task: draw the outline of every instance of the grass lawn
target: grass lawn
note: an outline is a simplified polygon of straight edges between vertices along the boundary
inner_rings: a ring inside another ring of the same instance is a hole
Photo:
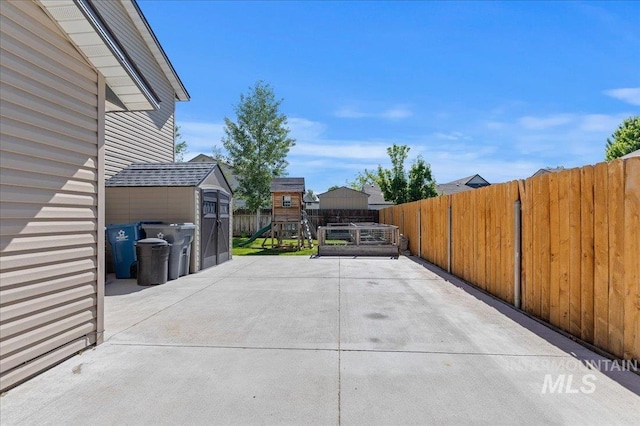
[[[299,256],[309,256],[317,254],[317,240],[313,241],[315,247],[309,248],[306,246],[300,250],[296,250],[297,240],[283,240],[284,244],[292,246],[292,248],[271,248],[270,244],[271,238],[259,238],[257,239],[247,247],[240,247],[241,244],[250,238],[234,237],[232,254],[235,256],[250,255],[276,255]],[[265,247],[261,246],[266,239]]]

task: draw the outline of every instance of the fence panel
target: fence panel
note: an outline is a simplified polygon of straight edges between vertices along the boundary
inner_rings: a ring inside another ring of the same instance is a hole
[[[388,208],[380,212],[381,222],[398,226],[409,237],[410,251],[446,270],[448,263],[448,237],[452,235],[451,258],[452,273],[508,302],[514,300],[514,246],[516,239],[514,227],[514,201],[521,201],[521,309],[619,357],[640,360],[640,263],[637,259],[640,251],[640,157],[531,177],[524,181],[511,182]],[[448,207],[451,207],[451,230],[448,221]]]

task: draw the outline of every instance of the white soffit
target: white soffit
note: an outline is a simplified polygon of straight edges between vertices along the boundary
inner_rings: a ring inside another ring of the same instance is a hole
[[[56,22],[88,60],[105,78],[106,83],[128,111],[145,110],[154,110],[159,108],[159,100],[121,48],[86,0],[39,0],[40,4]]]

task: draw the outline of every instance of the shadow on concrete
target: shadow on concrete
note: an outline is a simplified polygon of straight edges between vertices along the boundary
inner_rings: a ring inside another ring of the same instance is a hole
[[[570,355],[584,366],[590,369],[596,369],[612,380],[616,382],[640,397],[640,371],[628,369],[631,364],[616,357],[549,324],[521,310],[481,289],[470,284],[421,258],[414,256],[406,256],[411,260],[444,279],[446,281],[493,308],[511,320],[537,335],[556,347]],[[588,350],[577,351],[577,344]]]
[[[105,282],[105,296],[117,296],[135,293],[154,286],[139,286],[136,279],[116,279],[114,274],[110,274]]]

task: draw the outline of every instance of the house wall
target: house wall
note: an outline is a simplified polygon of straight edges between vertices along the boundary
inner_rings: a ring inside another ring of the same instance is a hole
[[[363,193],[346,188],[339,188],[332,191],[319,195],[319,209],[349,209],[368,210],[368,195]]]
[[[272,215],[275,222],[282,221],[286,221],[299,220],[301,216],[302,204],[301,202],[302,198],[302,194],[293,192],[278,192],[276,193],[272,193]],[[291,207],[282,207],[283,196],[287,196],[291,196]]]
[[[104,235],[101,217],[104,171],[101,163],[103,152],[104,80],[84,59],[48,16],[34,1],[0,1],[1,92],[0,129],[0,195],[1,199],[0,246],[0,386],[3,391],[102,339],[102,314]]]
[[[107,114],[106,123],[106,178],[110,177],[133,162],[174,162],[174,128],[175,92],[153,55],[122,5],[119,1],[92,1],[92,5],[109,25],[113,32],[118,34],[118,39],[138,68],[145,70],[145,77],[161,101],[158,111],[114,112]]]

